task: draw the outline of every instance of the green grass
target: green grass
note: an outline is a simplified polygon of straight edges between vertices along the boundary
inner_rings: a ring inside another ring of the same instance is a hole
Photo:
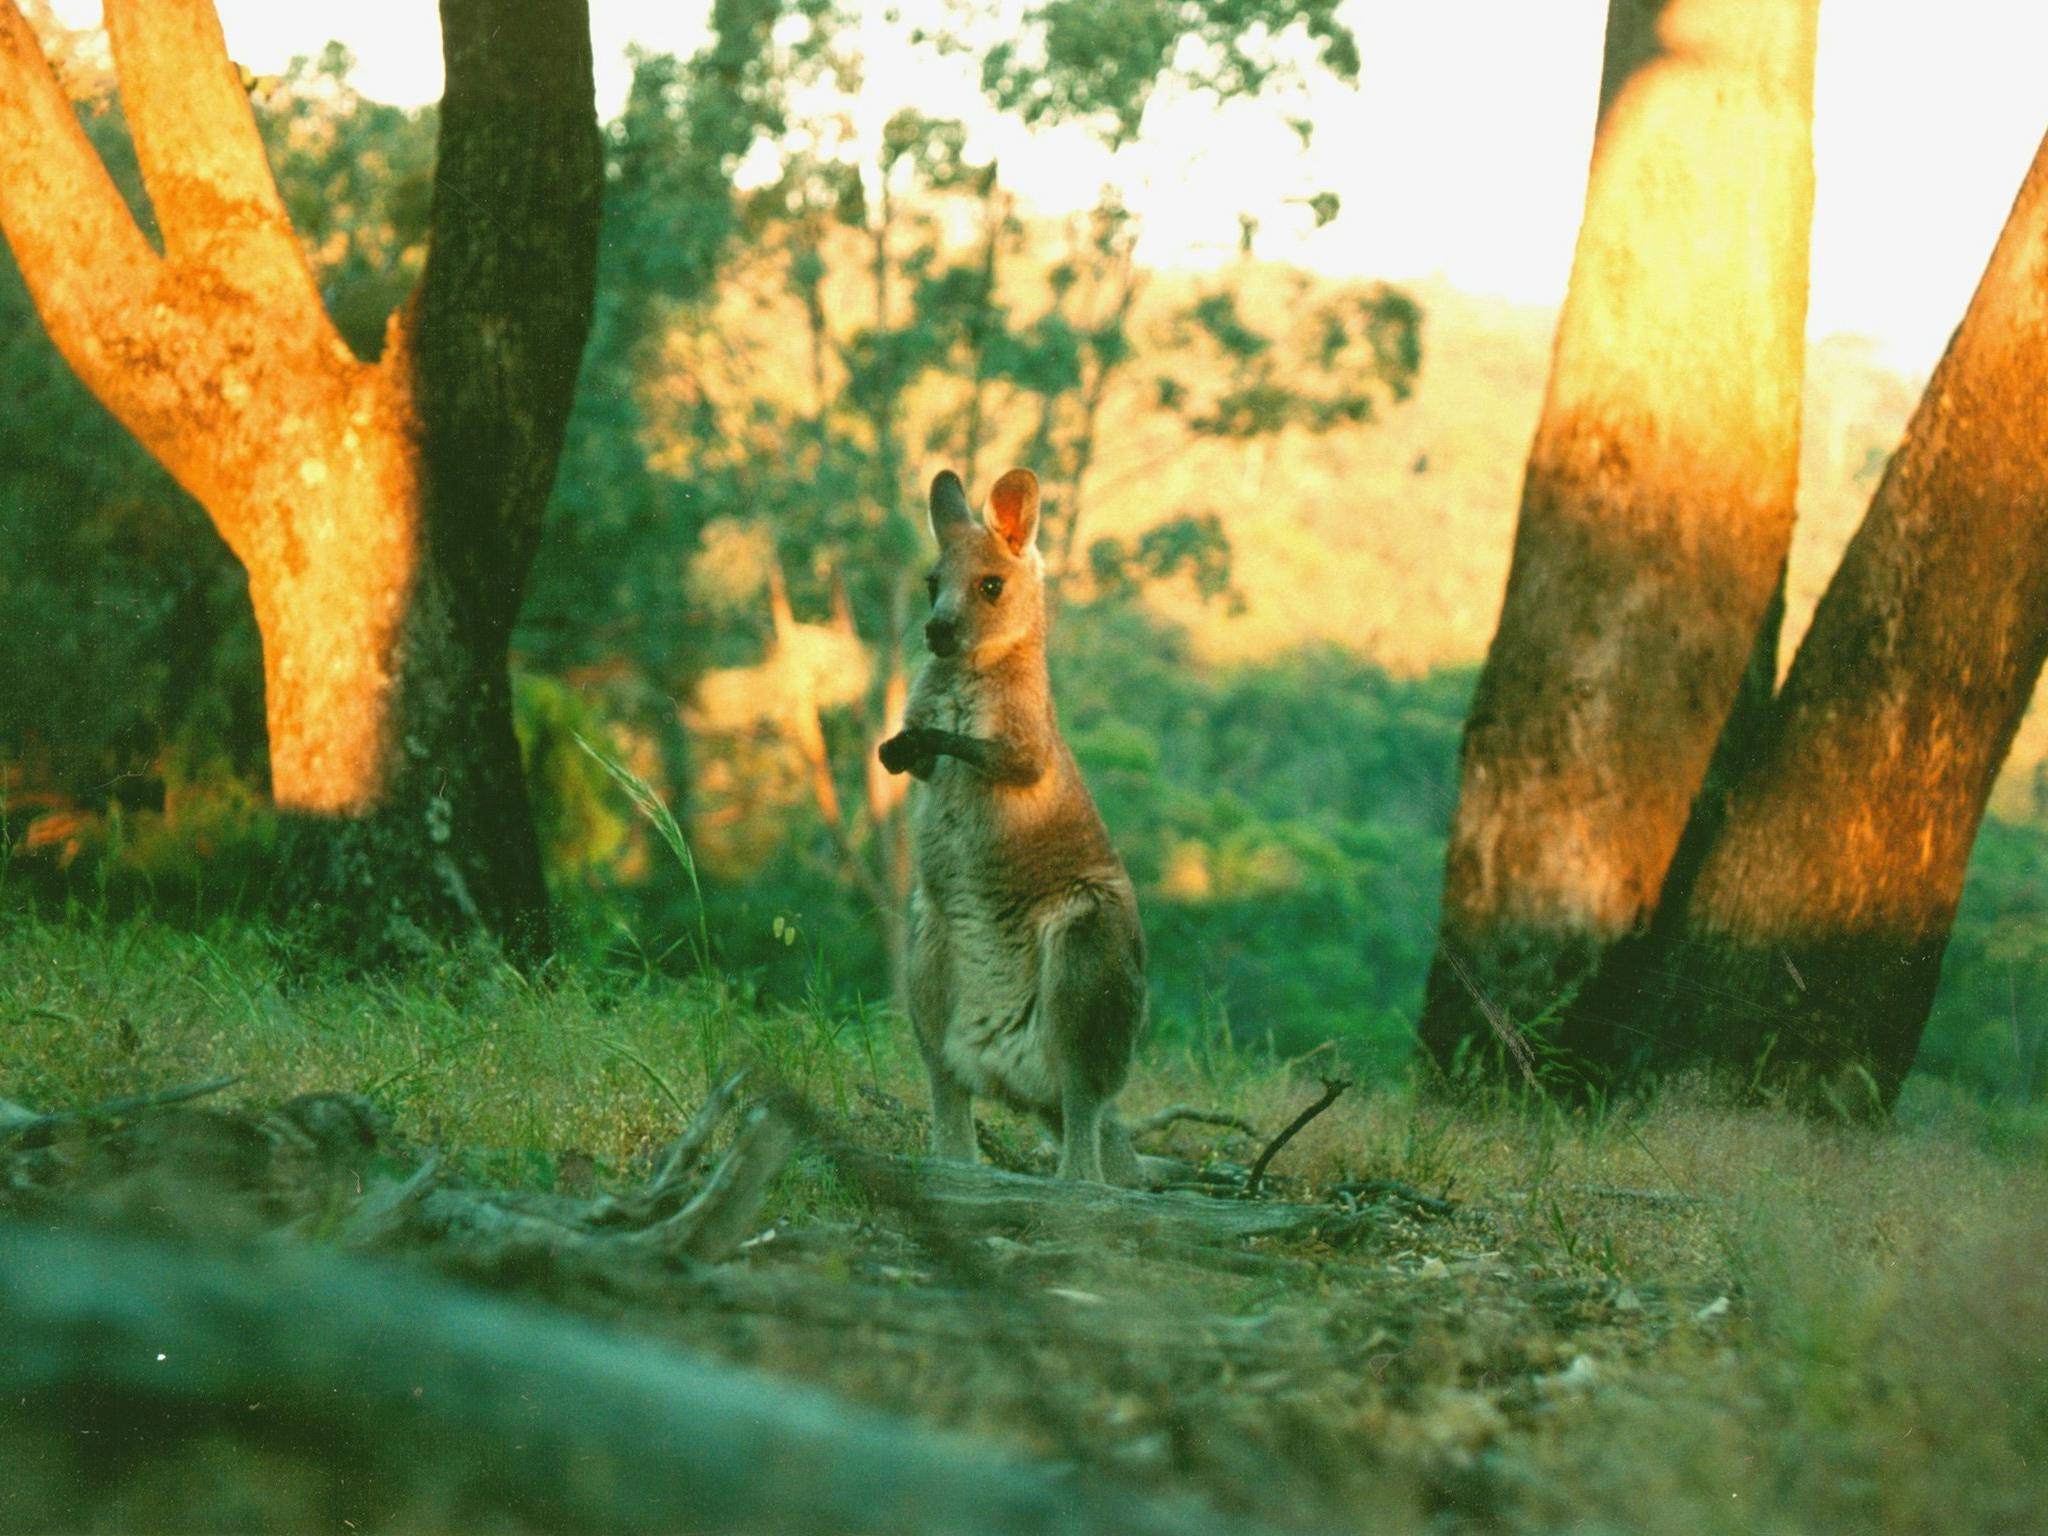
[[[586,1152],[616,1164],[671,1136],[722,1072],[746,1064],[839,1112],[859,1101],[861,1087],[906,1087],[905,1062],[891,1031],[860,1010],[758,1009],[725,984],[638,981],[572,971],[531,981],[486,953],[455,955],[400,980],[299,976],[257,932],[226,927],[193,934],[145,923],[52,924],[25,918],[0,931],[0,1094],[35,1106],[75,1104],[227,1073],[241,1077],[233,1096],[265,1102],[307,1091],[344,1089],[369,1094],[409,1137],[462,1149]]]
[[[1318,1528],[1636,1531],[2015,1531],[2037,1528],[2048,1482],[2048,1117],[1920,1080],[1887,1128],[1833,1126],[1730,1103],[1695,1083],[1593,1112],[1512,1095],[1453,1107],[1396,1082],[1366,1084],[1308,1127],[1273,1164],[1279,1192],[1299,1195],[1343,1177],[1396,1179],[1459,1201],[1459,1213],[1344,1252],[1297,1249],[1274,1274],[1162,1293],[1156,1273],[1123,1298],[1111,1272],[1077,1283],[1159,1318],[1205,1309],[1266,1316],[1277,1334],[1310,1341],[1269,1379],[1242,1380],[1167,1358],[1120,1367],[1123,1386],[1074,1394],[1087,1438],[1110,1444],[1152,1414],[1207,1424],[1147,1476],[1271,1514],[1313,1505]],[[729,985],[620,978],[572,969],[535,983],[478,954],[379,982],[292,974],[258,934],[226,928],[198,936],[143,923],[14,921],[0,930],[0,1095],[45,1110],[237,1072],[230,1095],[260,1102],[323,1088],[368,1092],[409,1137],[463,1154],[472,1174],[545,1189],[573,1150],[615,1185],[678,1126],[721,1072],[740,1064],[803,1094],[847,1136],[883,1150],[912,1151],[923,1138],[921,1075],[901,1024],[883,1014],[817,1005],[762,1010]],[[1126,1099],[1133,1113],[1185,1099],[1224,1105],[1273,1130],[1313,1096],[1318,1056],[1289,1064],[1215,1036],[1149,1052]],[[755,1340],[760,1362],[915,1412],[942,1413],[962,1378],[927,1360]],[[773,1209],[784,1223],[861,1218],[818,1158],[793,1165]],[[1005,1408],[1001,1381],[976,1378],[973,1426],[1041,1445],[1042,1385]],[[1023,1159],[1039,1148],[1037,1127],[992,1112],[990,1136]],[[1252,1151],[1206,1127],[1171,1133],[1184,1156]],[[709,1322],[691,1342],[745,1352]],[[1232,1436],[1259,1457],[1206,1447],[1201,1434]],[[1244,1482],[1263,1457],[1270,1489]]]

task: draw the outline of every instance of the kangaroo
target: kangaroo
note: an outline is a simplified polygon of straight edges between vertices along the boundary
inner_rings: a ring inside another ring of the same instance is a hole
[[[982,1094],[1038,1115],[1059,1135],[1062,1178],[1138,1183],[1139,1161],[1111,1103],[1126,1081],[1146,1015],[1145,954],[1134,889],[1057,726],[1047,670],[1044,565],[1036,545],[1040,487],[1030,470],[1012,469],[993,485],[984,521],[973,517],[961,479],[948,469],[931,484],[928,514],[940,557],[927,582],[933,608],[924,633],[931,655],[908,696],[904,728],[879,747],[883,767],[919,780],[910,804],[916,881],[911,904],[910,1017],[931,1082],[934,1155],[972,1162],[977,1154],[971,1100]]]

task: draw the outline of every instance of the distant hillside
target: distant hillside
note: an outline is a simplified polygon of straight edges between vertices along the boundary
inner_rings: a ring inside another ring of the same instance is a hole
[[[1200,653],[1220,661],[1263,656],[1305,643],[1326,642],[1359,652],[1402,674],[1480,660],[1490,641],[1506,576],[1523,467],[1541,405],[1556,314],[1427,283],[1407,286],[1425,310],[1423,366],[1415,394],[1371,425],[1318,436],[1294,429],[1273,442],[1188,442],[1129,397],[1109,428],[1082,538],[1132,534],[1176,513],[1215,512],[1233,540],[1244,613],[1226,618],[1185,589],[1155,593],[1156,607],[1189,625]],[[1799,517],[1788,577],[1788,612],[1780,664],[1787,664],[1907,422],[1922,386],[1883,367],[1867,338],[1835,335],[1809,348]],[[2032,808],[2034,769],[2048,758],[2048,711],[2036,697],[1995,802],[2010,814]],[[1249,314],[1288,301],[1294,277],[1256,268],[1246,276]],[[1162,274],[1140,319],[1188,302],[1201,280]]]
[[[1231,533],[1247,610],[1230,622],[1200,612],[1192,593],[1165,594],[1160,604],[1189,622],[1204,653],[1220,658],[1259,655],[1318,639],[1361,651],[1402,672],[1479,659],[1491,637],[1506,573],[1522,473],[1547,375],[1555,313],[1424,284],[1408,288],[1425,309],[1424,361],[1418,388],[1374,425],[1317,436],[1297,429],[1270,443],[1184,442],[1127,396],[1110,427],[1083,537],[1130,534],[1172,514],[1213,510]],[[1859,338],[1830,338],[1810,351],[1800,524],[1790,573],[1788,644],[1803,629],[1917,396],[1917,386],[1878,366],[1873,345]],[[1258,269],[1247,277],[1249,314],[1287,298],[1288,274]],[[1198,280],[1162,276],[1148,298],[1155,313],[1185,303]],[[1166,464],[1148,462],[1147,438],[1181,446]]]
[[[1192,629],[1200,652],[1219,660],[1258,657],[1317,640],[1359,651],[1404,674],[1481,657],[1490,638],[1506,573],[1521,473],[1547,373],[1552,315],[1438,287],[1410,288],[1424,309],[1424,359],[1417,392],[1370,425],[1317,435],[1300,429],[1250,444],[1188,440],[1171,423],[1126,394],[1108,424],[1082,539],[1134,533],[1170,515],[1214,512],[1231,536],[1246,609],[1232,620],[1203,609],[1193,592],[1168,589],[1154,600]],[[1246,314],[1271,325],[1273,311],[1292,298],[1292,274],[1261,267],[1243,275]],[[1195,279],[1162,275],[1140,313],[1140,335],[1151,317],[1185,305],[1201,284]]]

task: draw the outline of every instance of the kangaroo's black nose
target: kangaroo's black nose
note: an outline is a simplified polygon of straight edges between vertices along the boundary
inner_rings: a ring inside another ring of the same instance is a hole
[[[925,632],[928,648],[936,655],[944,657],[952,655],[957,647],[957,626],[952,620],[934,618],[926,623]]]

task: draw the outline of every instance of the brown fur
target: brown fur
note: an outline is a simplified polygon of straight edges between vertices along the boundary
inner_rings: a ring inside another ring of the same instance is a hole
[[[920,779],[911,807],[916,869],[912,911],[911,1020],[932,1079],[934,1153],[973,1160],[972,1096],[992,1096],[1040,1115],[1062,1135],[1062,1176],[1132,1182],[1138,1165],[1110,1103],[1125,1083],[1145,1019],[1144,943],[1133,888],[1057,726],[1046,666],[1043,565],[1036,547],[1037,483],[1027,470],[1011,470],[992,488],[986,523],[973,519],[958,477],[943,472],[932,485],[931,524],[940,546],[927,639],[934,653],[911,690],[904,729],[880,749],[885,767]]]

